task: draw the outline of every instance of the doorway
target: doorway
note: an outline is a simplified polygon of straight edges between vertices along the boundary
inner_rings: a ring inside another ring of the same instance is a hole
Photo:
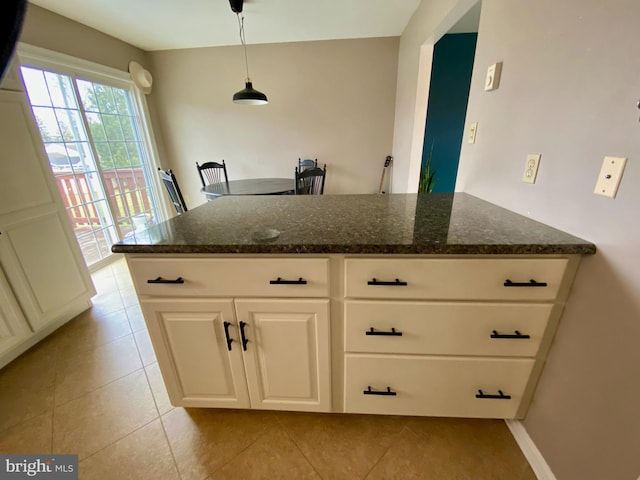
[[[464,132],[465,119],[474,60],[481,3],[479,2],[471,9],[441,38],[434,45],[433,52],[426,117],[418,192],[454,192],[459,158]]]

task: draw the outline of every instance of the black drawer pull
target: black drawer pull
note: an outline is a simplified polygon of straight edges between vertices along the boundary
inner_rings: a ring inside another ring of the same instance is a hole
[[[363,394],[368,395],[373,395],[392,396],[396,396],[397,392],[391,390],[391,389],[388,385],[386,391],[373,391],[370,385],[367,389],[363,391]]]
[[[173,280],[165,279],[161,277],[157,277],[156,279],[151,280],[147,280],[148,285],[149,284],[184,284],[184,279],[181,277],[176,278],[178,279]]]
[[[228,351],[231,351],[232,349],[231,345],[234,340],[230,338],[229,331],[229,327],[232,323],[225,321],[223,323],[226,340]]]
[[[396,329],[392,327],[390,332],[386,331],[377,331],[372,327],[371,326],[370,330],[365,332],[365,335],[372,336],[403,336],[402,332],[398,331],[394,330]]]
[[[389,286],[407,286],[407,282],[401,281],[400,280],[396,278],[395,281],[380,281],[375,278],[374,278],[366,284],[370,285]]]
[[[246,338],[244,329],[247,324],[246,322],[242,321],[239,322],[241,339],[243,349],[244,351],[248,350],[246,346],[249,340]]]
[[[279,277],[275,280],[270,280],[269,284],[276,284],[289,285],[293,284],[300,285],[306,285],[308,282],[301,277],[297,280],[285,280],[280,277]]]
[[[495,330],[494,329],[492,333],[490,336],[491,338],[498,339],[531,339],[530,335],[526,334],[522,334],[517,330],[515,330],[514,334],[500,334]]]
[[[511,399],[511,395],[506,395],[501,391],[503,390],[498,390],[498,395],[487,394],[483,393],[483,391],[479,389],[477,394],[475,396],[476,398],[483,399]]]
[[[529,282],[513,282],[509,279],[504,280],[504,286],[507,287],[546,287],[548,283],[544,282],[537,282],[536,280],[532,279],[531,278]]]

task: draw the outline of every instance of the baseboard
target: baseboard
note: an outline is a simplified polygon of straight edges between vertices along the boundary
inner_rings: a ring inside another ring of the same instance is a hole
[[[517,420],[507,420],[505,422],[519,446],[522,452],[529,463],[538,480],[557,480],[546,461],[529,435],[521,421]]]

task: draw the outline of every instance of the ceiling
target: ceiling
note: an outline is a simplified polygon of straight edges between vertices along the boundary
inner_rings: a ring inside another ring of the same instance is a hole
[[[239,43],[238,21],[227,0],[29,0],[34,4],[91,27],[147,51],[211,46],[234,45]],[[245,0],[244,7],[246,43],[263,43],[398,36],[402,33],[421,0]]]

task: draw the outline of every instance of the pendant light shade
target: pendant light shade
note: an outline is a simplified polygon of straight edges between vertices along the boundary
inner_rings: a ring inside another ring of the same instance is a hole
[[[263,93],[259,91],[254,89],[251,81],[247,80],[245,84],[245,88],[238,92],[233,95],[233,102],[238,104],[253,105],[263,105],[268,103],[267,96]]]
[[[251,80],[249,76],[249,70],[247,52],[244,28],[244,18],[241,14],[243,7],[243,0],[230,0],[231,7],[232,11],[236,14],[238,21],[240,38],[244,53],[246,73],[245,88],[233,95],[233,102],[237,104],[252,105],[264,105],[268,103],[267,95],[253,88]]]

